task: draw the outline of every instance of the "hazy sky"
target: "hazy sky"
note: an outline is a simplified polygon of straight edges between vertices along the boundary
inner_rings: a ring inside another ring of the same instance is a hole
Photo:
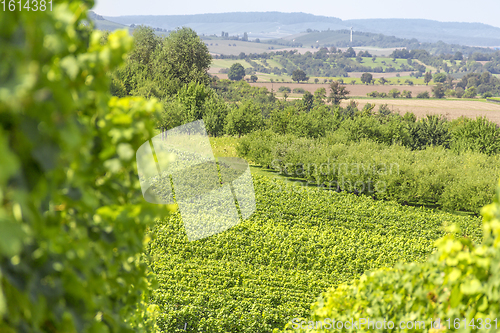
[[[108,16],[133,15],[178,15],[212,13],[231,12],[260,11],[303,12],[318,15],[337,17],[343,19],[378,18],[421,18],[451,22],[479,22],[500,27],[500,0],[420,0],[416,1],[404,0],[341,0],[325,1],[289,0],[217,0],[213,1],[205,0],[163,1],[157,0],[96,0],[96,5],[94,9],[98,14]]]

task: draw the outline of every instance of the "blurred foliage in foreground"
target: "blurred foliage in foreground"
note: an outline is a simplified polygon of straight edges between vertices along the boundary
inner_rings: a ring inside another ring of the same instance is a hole
[[[145,232],[156,216],[169,214],[169,207],[148,205],[142,198],[135,168],[135,150],[153,136],[159,106],[155,100],[147,101],[140,98],[110,98],[108,73],[123,62],[125,53],[131,49],[133,41],[126,31],[118,31],[110,35],[103,46],[100,32],[93,32],[84,25],[87,9],[93,6],[93,1],[59,1],[52,12],[0,12],[0,154],[2,158],[0,172],[0,332],[131,332],[150,331],[155,315],[155,306],[147,304],[152,279],[148,278],[147,259],[141,252],[147,240]]]

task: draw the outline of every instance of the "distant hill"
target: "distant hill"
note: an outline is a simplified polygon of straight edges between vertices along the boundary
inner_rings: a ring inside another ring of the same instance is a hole
[[[222,31],[227,32],[231,35],[241,35],[246,31],[250,39],[257,38],[281,38],[302,33],[308,29],[320,31],[329,30],[344,30],[353,27],[355,31],[360,31],[411,39],[415,38],[422,42],[433,42],[442,41],[446,43],[476,46],[500,46],[500,29],[489,25],[477,23],[443,22],[419,19],[375,19],[343,20],[333,17],[320,16],[303,13],[257,12],[238,12],[236,13],[202,14],[194,15],[161,15],[104,17],[106,20],[124,25],[139,24],[170,30],[183,26],[191,27],[200,34],[213,34],[220,35]]]
[[[103,17],[99,15],[92,11],[89,11],[88,15],[90,19],[94,22],[95,26],[98,30],[106,30],[113,31],[119,29],[123,29],[128,28],[128,26],[112,21],[107,20]]]
[[[416,38],[420,41],[425,42],[436,42],[440,40],[446,43],[474,46],[499,46],[500,38],[500,28],[480,23],[448,22],[442,22],[430,20],[418,19],[365,19],[361,20],[352,20],[346,21],[358,30],[376,33],[382,33],[386,35],[392,35],[403,38]]]

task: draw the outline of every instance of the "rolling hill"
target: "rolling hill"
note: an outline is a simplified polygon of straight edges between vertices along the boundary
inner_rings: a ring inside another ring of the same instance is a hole
[[[231,35],[241,35],[246,31],[250,39],[261,38],[281,38],[302,33],[308,29],[320,31],[331,30],[344,30],[353,27],[355,31],[361,31],[410,39],[415,38],[422,42],[434,42],[441,41],[454,44],[491,47],[500,45],[500,28],[478,23],[444,22],[420,19],[371,19],[343,20],[333,17],[319,16],[303,13],[257,12],[240,12],[236,13],[201,14],[195,15],[160,15],[104,17],[106,20],[124,25],[139,24],[170,30],[183,26],[191,27],[200,34],[213,34],[220,35],[223,30]]]

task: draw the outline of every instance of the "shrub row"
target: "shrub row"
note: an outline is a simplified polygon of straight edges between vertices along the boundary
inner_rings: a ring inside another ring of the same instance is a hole
[[[257,164],[274,169],[287,176],[300,178],[315,184],[335,190],[368,194],[378,199],[393,200],[403,204],[430,205],[447,210],[464,211],[478,213],[480,208],[492,200],[495,180],[500,176],[500,155],[490,156],[478,153],[468,152],[459,155],[440,147],[428,147],[427,149],[414,151],[408,148],[398,145],[389,146],[361,139],[359,143],[341,143],[335,134],[319,139],[298,138],[292,135],[277,135],[269,131],[259,131],[243,138],[237,148],[238,154]]]

